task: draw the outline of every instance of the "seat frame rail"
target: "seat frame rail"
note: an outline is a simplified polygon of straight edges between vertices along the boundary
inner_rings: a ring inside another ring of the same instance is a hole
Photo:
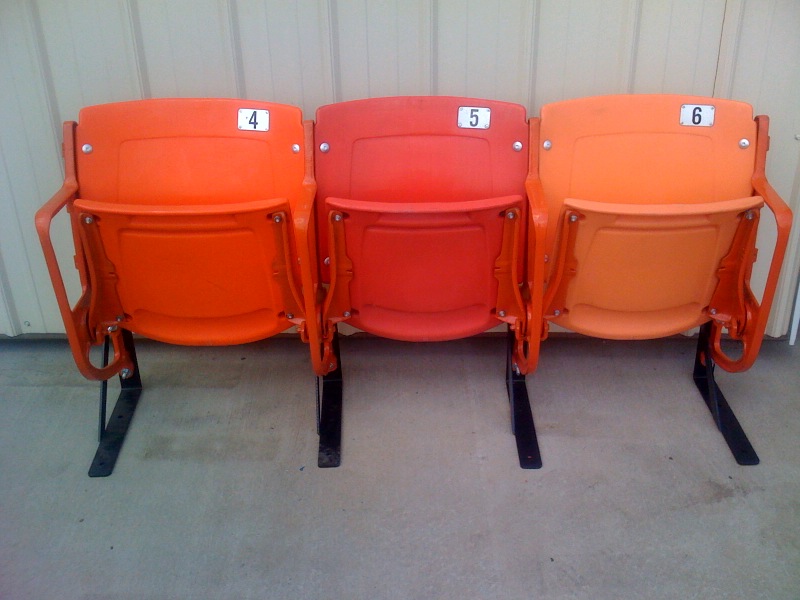
[[[717,427],[722,434],[732,453],[737,463],[741,465],[758,465],[760,460],[734,413],[715,380],[715,364],[711,355],[711,322],[706,322],[700,329],[693,373],[693,379],[711,413]]]
[[[337,361],[337,366],[335,370],[321,377],[317,377],[317,388],[316,392],[317,406],[317,429],[319,437],[318,468],[332,468],[339,467],[341,463],[341,441],[343,406],[343,379],[337,332],[333,339],[333,351]]]
[[[515,436],[520,467],[524,469],[538,469],[542,467],[542,461],[525,378],[518,370],[513,363],[513,353],[515,345],[515,334],[509,329],[507,341],[506,382],[511,411],[512,432]]]
[[[107,408],[108,380],[102,380],[101,387],[99,409],[98,446],[96,453],[88,473],[89,477],[106,477],[112,474],[143,390],[132,334],[126,330],[122,330],[122,336],[124,345],[134,365],[133,373],[125,373],[126,377],[121,373],[119,377],[121,389],[113,409],[110,419],[106,420]],[[106,336],[103,349],[103,367],[108,365],[110,340]]]

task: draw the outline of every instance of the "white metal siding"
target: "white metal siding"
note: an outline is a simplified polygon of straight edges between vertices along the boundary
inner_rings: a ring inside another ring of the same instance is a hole
[[[800,3],[788,0],[446,0],[69,0],[5,0],[0,7],[0,334],[63,332],[33,224],[34,211],[59,187],[61,179],[60,122],[75,119],[81,106],[150,97],[187,96],[246,97],[300,105],[309,119],[321,104],[370,96],[443,94],[493,98],[525,104],[532,116],[544,103],[572,97],[611,93],[683,93],[729,97],[752,103],[757,113],[770,114],[772,140],[768,174],[774,186],[796,210],[800,209],[800,51]],[[796,274],[800,265],[796,228],[768,333],[781,336],[788,328]],[[62,221],[56,244],[64,257],[73,295],[78,287],[69,262],[69,234]],[[753,275],[757,284],[764,281],[768,244],[762,244],[762,256]]]

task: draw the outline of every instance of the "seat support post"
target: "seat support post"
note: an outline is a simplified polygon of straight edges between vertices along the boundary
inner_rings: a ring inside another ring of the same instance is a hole
[[[142,392],[142,384],[132,335],[128,330],[123,330],[122,335],[124,345],[134,365],[134,370],[126,377],[120,376],[121,389],[109,420],[106,423],[107,387],[107,380],[101,381],[101,387],[99,417],[99,444],[93,461],[88,473],[90,477],[108,477],[113,471]],[[103,351],[103,366],[108,365],[109,351],[109,338],[106,336]]]
[[[339,467],[341,463],[341,440],[343,405],[343,380],[338,340],[338,334],[334,334],[333,343],[333,351],[337,359],[337,366],[336,370],[317,379],[317,418],[319,439],[318,462],[318,468],[332,468]]]
[[[711,356],[711,321],[701,325],[693,374],[694,381],[711,413],[717,427],[722,434],[738,464],[743,465],[754,465],[759,464],[760,460],[715,380],[714,372],[715,364]]]
[[[506,378],[508,394],[511,408],[512,431],[515,435],[520,467],[524,469],[538,469],[542,467],[542,461],[535,429],[525,378],[515,367],[513,363],[513,354],[515,346],[515,336],[513,331],[508,330]]]

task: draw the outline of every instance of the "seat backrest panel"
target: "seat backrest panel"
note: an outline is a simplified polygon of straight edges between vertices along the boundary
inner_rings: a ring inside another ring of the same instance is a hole
[[[440,96],[376,98],[338,103],[320,107],[316,114],[315,137],[315,168],[317,184],[317,223],[327,223],[327,198],[344,198],[358,201],[392,203],[448,203],[480,200],[508,196],[525,196],[524,183],[528,168],[528,130],[525,107],[516,104],[480,99]],[[459,128],[459,109],[463,107],[489,108],[489,128]],[[322,257],[328,256],[327,227],[320,227],[317,244]],[[329,281],[328,268],[322,264],[322,280]]]
[[[553,103],[541,107],[541,143],[550,142],[550,149],[541,149],[539,163],[543,188],[551,211],[551,229],[556,227],[563,199],[568,197],[589,199],[600,202],[643,204],[678,203],[700,203],[751,196],[752,190],[751,178],[755,160],[755,125],[750,105],[736,101],[677,95],[622,95],[584,98]],[[715,114],[713,126],[687,126],[680,123],[681,106],[685,104],[713,105]],[[740,147],[740,140],[747,140],[747,148]]]
[[[524,106],[502,102],[441,96],[437,97],[403,97],[379,98],[339,103],[321,107],[317,110],[315,136],[317,147],[317,179],[320,198],[332,196],[360,200],[418,202],[438,202],[472,200],[524,193],[524,179],[527,168],[527,126]],[[488,129],[458,128],[458,110],[462,105],[491,108],[491,121]],[[516,140],[524,144],[522,150],[511,155],[498,149],[512,146]],[[321,154],[319,147],[323,142],[329,145],[329,151]]]
[[[295,107],[248,100],[224,99],[154,99],[92,106],[81,110],[76,135],[79,196],[85,199],[113,203],[157,205],[194,205],[234,203],[278,197],[294,200],[298,195],[304,172],[304,153],[292,151],[293,144],[303,145],[302,113]],[[239,129],[239,109],[269,110],[269,131]],[[91,148],[90,152],[81,151],[87,143]]]

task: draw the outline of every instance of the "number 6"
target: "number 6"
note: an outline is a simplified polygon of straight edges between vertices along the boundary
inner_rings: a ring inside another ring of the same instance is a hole
[[[692,123],[696,125],[700,124],[702,121],[702,109],[700,106],[696,106],[693,110],[692,115]]]

